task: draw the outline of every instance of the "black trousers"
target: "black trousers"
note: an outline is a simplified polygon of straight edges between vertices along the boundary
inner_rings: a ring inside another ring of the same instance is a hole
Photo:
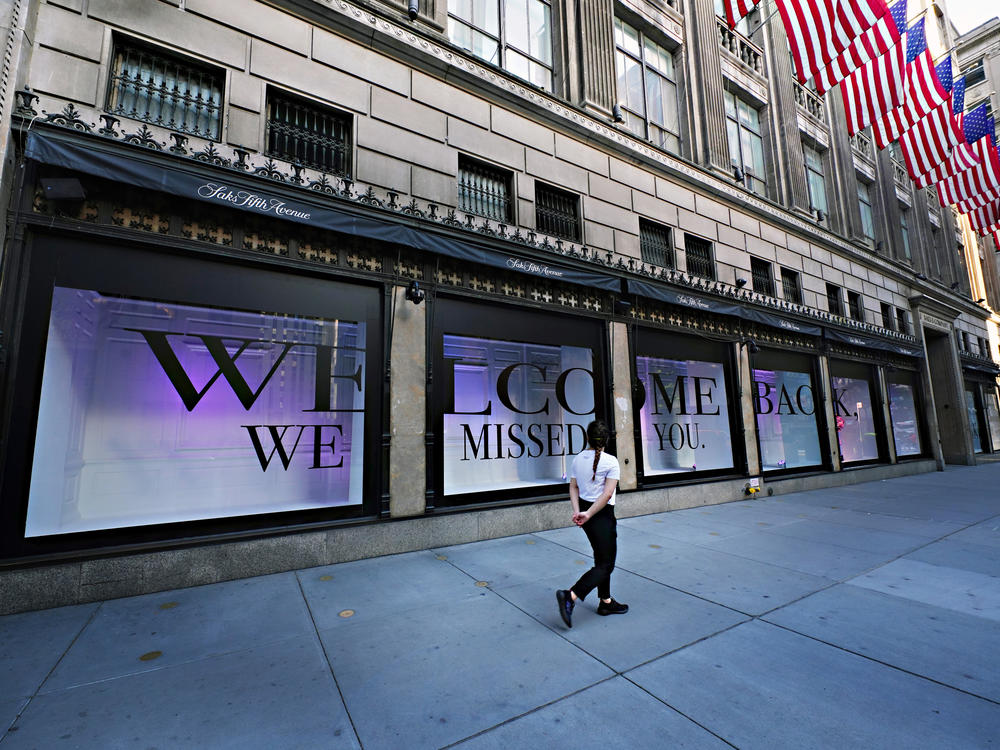
[[[600,599],[610,599],[610,577],[615,565],[617,550],[617,524],[613,506],[609,504],[605,506],[587,522],[582,527],[587,536],[593,550],[594,566],[589,570],[573,585],[572,591],[582,600],[596,587]],[[586,511],[593,504],[581,499],[580,503],[581,511]]]

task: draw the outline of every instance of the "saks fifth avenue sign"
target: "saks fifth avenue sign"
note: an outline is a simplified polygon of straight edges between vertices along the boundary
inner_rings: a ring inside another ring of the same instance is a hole
[[[306,211],[290,207],[286,202],[279,199],[244,190],[233,189],[228,186],[214,183],[205,183],[198,188],[197,194],[203,198],[266,214],[295,219],[306,220],[311,219],[311,213]]]
[[[536,263],[513,257],[509,257],[506,262],[508,268],[522,272],[540,276],[561,278],[565,276],[564,271],[542,264]]]

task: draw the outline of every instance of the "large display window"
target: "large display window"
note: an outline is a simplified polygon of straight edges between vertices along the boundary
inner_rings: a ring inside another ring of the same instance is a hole
[[[881,402],[872,367],[862,364],[831,360],[830,364],[832,396],[836,431],[841,461],[845,464],[880,461],[884,455],[884,422]]]
[[[820,437],[823,424],[819,414],[815,372],[815,359],[806,355],[763,351],[751,356],[753,395],[762,470],[766,472],[779,472],[821,467],[824,463]]]
[[[984,415],[982,405],[982,399],[979,390],[978,384],[966,384],[965,391],[965,401],[970,425],[973,448],[975,453],[981,453],[986,450],[983,438]]]
[[[380,294],[374,289],[131,248],[36,238],[29,287],[18,392],[36,392],[15,410],[14,433],[24,435],[25,476],[8,482],[3,506],[8,518],[15,507],[11,497],[21,497],[20,547],[88,546],[317,520],[355,517],[375,512],[372,488],[381,461],[372,435],[381,433],[378,387],[379,340]]]
[[[995,452],[1000,451],[1000,401],[998,401],[998,388],[991,384],[984,386],[984,394],[985,408],[989,433],[991,437],[992,449]]]
[[[439,439],[434,469],[435,505],[455,505],[534,497],[563,491],[573,457],[586,447],[586,425],[596,417],[606,418],[604,407],[603,323],[452,299],[437,299],[434,312],[435,372],[439,373],[434,401]]]
[[[896,370],[887,374],[887,385],[892,432],[897,458],[902,459],[924,455],[924,434],[919,408],[920,404],[917,374],[909,371]]]
[[[735,392],[732,362],[727,344],[697,341],[689,337],[639,329],[635,338],[635,371],[638,388],[634,394],[634,407],[637,411],[641,445],[642,473],[646,479],[682,478],[693,473],[731,473],[743,457],[742,445],[734,446],[733,435],[739,434],[733,405],[740,402],[731,395]]]

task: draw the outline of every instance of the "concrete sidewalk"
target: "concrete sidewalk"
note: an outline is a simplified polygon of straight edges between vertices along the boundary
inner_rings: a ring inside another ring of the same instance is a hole
[[[593,600],[578,606],[571,631],[562,626],[553,590],[568,587],[589,564],[589,548],[582,530],[571,528],[85,605],[0,617],[0,749],[31,748],[502,748],[519,747],[792,748],[987,748],[1000,746],[1000,463],[937,473],[620,520],[618,562],[612,592],[632,609],[626,616],[597,617]]]

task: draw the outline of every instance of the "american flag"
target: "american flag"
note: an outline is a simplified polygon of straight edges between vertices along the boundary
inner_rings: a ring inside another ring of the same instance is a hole
[[[954,148],[963,142],[963,135],[951,112],[951,102],[945,101],[916,123],[898,139],[911,179],[916,179],[929,172],[949,158]]]
[[[724,0],[726,18],[728,25],[731,29],[735,27],[739,21],[761,2],[761,0]]]
[[[914,180],[916,186],[921,189],[942,181],[966,169],[973,167],[980,163],[979,157],[971,146],[963,140],[953,150],[949,159],[925,174],[921,175]]]
[[[954,79],[952,90],[952,102],[953,106],[952,111],[958,118],[958,122],[960,126],[963,118],[965,105],[965,90],[966,86],[964,77]]]
[[[942,205],[955,204],[962,213],[967,213],[1000,197],[1000,159],[995,148],[987,138],[979,138],[973,146],[981,163],[938,183],[939,197]]]
[[[1000,229],[1000,201],[995,201],[975,209],[967,214],[972,228],[983,235],[996,230]]]
[[[903,101],[908,63],[912,63],[926,47],[923,31],[923,19],[905,32],[903,38],[885,54],[873,59],[850,74],[841,84],[840,89],[847,117],[848,133],[852,135],[890,113],[894,113]]]
[[[951,61],[949,57],[935,68],[930,53],[927,49],[923,30],[924,22],[923,18],[908,30],[906,78],[904,86],[904,100],[901,105],[873,123],[873,134],[879,148],[884,148],[890,143],[896,140],[915,123],[936,107],[948,100],[951,83]]]
[[[852,41],[850,45],[835,59],[814,76],[813,82],[818,93],[822,95],[853,72],[873,59],[891,50],[899,41],[906,30],[907,0],[898,0],[873,26]]]
[[[965,140],[970,144],[974,143],[985,136],[992,134],[995,127],[992,117],[988,117],[987,112],[987,105],[985,102],[965,115],[962,123]]]
[[[798,79],[803,84],[840,55],[856,37],[866,31],[884,15],[886,10],[884,0],[776,0],[789,43]]]

